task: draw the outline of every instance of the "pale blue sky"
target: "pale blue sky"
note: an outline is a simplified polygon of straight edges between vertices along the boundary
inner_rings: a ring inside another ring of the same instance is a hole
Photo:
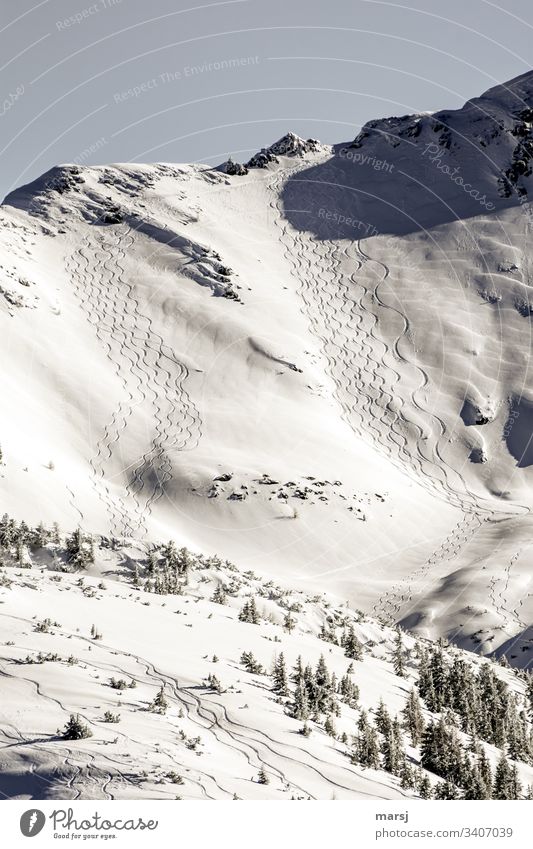
[[[364,122],[376,116],[453,107],[494,85],[529,70],[533,27],[533,9],[530,0],[506,0],[500,3],[477,0],[413,0],[406,2],[367,0],[233,0],[229,2],[202,2],[191,0],[2,0],[0,15],[2,102],[0,106],[0,196],[58,163],[79,161],[85,164],[119,161],[222,161],[230,153],[239,160],[290,130],[332,143],[352,138]]]

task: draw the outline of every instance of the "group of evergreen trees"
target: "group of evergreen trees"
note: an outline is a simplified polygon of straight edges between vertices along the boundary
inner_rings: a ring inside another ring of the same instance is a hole
[[[350,658],[356,660],[362,659],[363,655],[363,647],[354,630],[353,624],[346,625],[343,629],[340,638],[335,624],[327,623],[323,623],[320,631],[318,635],[321,639],[334,645],[339,645],[345,649],[345,655]]]
[[[175,543],[171,540],[166,545],[152,548],[148,554],[145,572],[145,578],[142,588],[146,591],[164,595],[181,595],[188,582],[189,573],[194,568],[198,566],[197,559],[185,546],[177,550]],[[137,565],[134,580],[134,586],[141,586],[139,570]]]
[[[462,789],[462,799],[520,799],[522,792],[516,764],[509,761],[503,748],[493,776],[490,764],[482,744],[474,739],[470,747],[471,754],[463,748],[453,725],[447,725],[442,715],[438,721],[429,721],[421,742],[421,765],[426,769],[446,779],[447,783]]]
[[[376,769],[381,768],[394,775],[403,776],[407,766],[400,722],[398,718],[391,718],[383,702],[381,700],[375,714],[375,724],[370,723],[366,710],[361,710],[357,726],[357,733],[354,737],[351,758],[352,762]]]
[[[429,649],[417,648],[419,659],[418,689],[432,717],[425,722],[420,700],[415,687],[410,691],[400,718],[391,718],[382,701],[376,710],[373,725],[363,710],[360,715],[352,753],[352,762],[373,768],[380,768],[400,777],[402,787],[414,789],[424,798],[453,799],[520,799],[523,793],[515,761],[532,762],[533,736],[526,710],[519,707],[517,697],[495,672],[490,663],[483,663],[478,670],[459,655],[449,661],[440,645]],[[405,657],[400,633],[397,634],[393,659],[396,674],[405,676]],[[493,774],[482,740],[501,748],[501,755]],[[411,745],[420,751],[419,762],[407,757],[402,737],[403,730],[408,733]],[[526,692],[530,715],[533,715],[533,680],[528,675]],[[431,792],[430,782],[423,769],[442,779]],[[459,730],[469,735],[470,741],[468,747],[461,741]],[[528,788],[528,799],[532,791]]]
[[[229,571],[237,571],[236,567],[228,561],[223,561],[215,555],[207,557],[201,554],[194,553],[185,547],[177,548],[175,544],[171,539],[167,544],[153,547],[148,553],[144,567],[136,565],[133,580],[133,585],[147,592],[163,595],[182,595],[188,583],[190,573],[194,570],[220,570],[223,566]],[[212,600],[220,604],[225,604],[227,594],[237,594],[240,586],[231,583],[227,586],[217,585]]]
[[[340,715],[339,700],[354,708],[358,703],[359,693],[358,687],[352,680],[348,671],[339,682],[335,673],[330,673],[325,662],[324,656],[321,655],[315,669],[309,663],[304,666],[301,656],[297,660],[291,676],[294,687],[289,706],[289,713],[294,717],[305,722],[311,718],[317,722],[324,713],[328,717]]]
[[[399,777],[403,788],[415,789],[422,798],[479,800],[488,799],[520,799],[523,791],[518,775],[516,764],[510,763],[503,750],[493,776],[488,758],[482,744],[473,739],[468,752],[460,741],[457,730],[445,720],[444,716],[424,722],[418,698],[414,689],[409,696],[402,714],[402,722],[398,717],[392,718],[381,700],[376,710],[373,725],[365,711],[361,711],[357,726],[358,732],[354,737],[351,759],[353,763],[375,769],[382,769]],[[420,757],[418,763],[406,754],[402,734],[404,730],[408,732],[413,746],[420,746]],[[429,778],[424,770],[444,780],[436,784],[432,793]]]
[[[516,696],[488,662],[483,663],[477,671],[464,657],[456,656],[450,663],[446,658],[441,646],[421,650],[420,655],[418,689],[427,708],[434,713],[446,710],[458,716],[460,730],[503,749],[507,748],[511,760],[519,760],[533,764],[533,730],[528,722],[527,711],[524,706],[520,707]],[[533,691],[530,684],[528,690],[531,694],[529,705],[531,710],[533,699]]]
[[[217,584],[212,596],[211,600],[215,603],[222,605],[225,605],[227,600],[227,594],[224,588],[221,584]]]
[[[241,656],[241,662],[245,667],[248,672],[255,674],[262,675],[264,671],[263,666],[256,659],[252,652],[248,652],[244,651]]]
[[[31,549],[39,550],[43,548],[51,542],[60,545],[60,533],[56,523],[50,530],[41,523],[35,528],[29,527],[24,521],[18,522],[4,514],[0,520],[0,549],[14,558],[21,565],[27,563]]]
[[[66,538],[66,558],[68,563],[74,568],[86,568],[89,564],[94,563],[95,556],[94,547],[94,541],[92,537],[83,533],[79,527],[74,531],[72,535]]]
[[[50,529],[45,527],[43,523],[34,528],[28,526],[24,521],[17,522],[5,513],[0,520],[0,549],[14,558],[17,563],[21,565],[31,566],[31,552],[41,550],[51,543],[55,546],[60,548],[62,544],[61,535],[57,522]],[[67,565],[64,570],[79,568],[84,568],[89,564],[94,562],[94,541],[91,535],[84,534],[79,527],[71,535],[66,537],[64,547],[65,561]]]
[[[533,735],[526,710],[518,708],[517,697],[487,662],[477,668],[459,656],[448,659],[441,645],[428,649],[416,647],[419,663],[418,687],[412,686],[400,716],[391,716],[382,699],[370,719],[367,711],[361,709],[350,751],[352,763],[375,769],[382,769],[398,777],[403,788],[415,790],[422,798],[451,799],[519,799],[524,794],[515,761],[530,762]],[[322,655],[315,667],[299,658],[289,675],[281,652],[275,659],[271,670],[272,690],[285,705],[289,715],[303,722],[300,733],[307,737],[312,730],[308,722],[322,722],[325,732],[348,744],[348,735],[337,736],[333,717],[340,715],[340,702],[358,709],[359,690],[352,678],[353,663],[340,680],[329,671]],[[392,657],[395,674],[405,678],[407,665],[415,666],[398,630]],[[346,629],[339,643],[360,659],[362,653],[353,628]],[[266,671],[251,652],[243,652],[241,660],[249,673],[264,675]],[[493,771],[482,740],[501,748],[501,756]],[[533,679],[528,675],[526,692],[530,713],[533,719]],[[407,742],[420,752],[418,756],[406,753]],[[418,690],[431,716],[426,721]],[[433,788],[428,773],[440,779]],[[468,733],[469,741],[463,743],[460,732]]]
[[[259,624],[260,620],[260,616],[257,609],[254,597],[253,596],[246,601],[242,609],[239,614],[239,619],[240,621],[252,624]]]

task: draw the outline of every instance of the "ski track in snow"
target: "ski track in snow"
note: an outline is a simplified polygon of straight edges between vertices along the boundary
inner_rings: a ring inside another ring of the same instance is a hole
[[[270,201],[287,259],[298,282],[305,314],[314,335],[319,339],[343,418],[357,435],[366,440],[370,439],[393,463],[431,493],[460,509],[463,515],[434,552],[399,583],[385,591],[374,605],[373,614],[383,616],[389,622],[399,618],[403,606],[412,602],[414,586],[426,578],[436,564],[453,560],[486,522],[505,514],[496,510],[493,503],[471,491],[462,475],[447,462],[443,453],[447,430],[445,421],[419,399],[429,384],[429,374],[413,358],[406,355],[404,343],[410,330],[409,320],[401,310],[387,302],[380,290],[391,274],[386,264],[371,258],[358,241],[344,245],[337,241],[317,239],[291,227],[284,216],[280,191],[285,178],[305,168],[305,164],[276,174],[270,185],[274,198]],[[418,376],[418,385],[411,394],[409,403],[422,420],[436,423],[436,436],[431,440],[409,413],[409,408],[394,390],[402,378],[399,366],[415,371]],[[391,345],[379,335],[379,308],[395,312],[401,322],[401,331]],[[367,272],[372,266],[376,268],[374,285],[368,285],[362,271]],[[353,262],[355,269],[347,277],[342,268],[343,260]],[[412,451],[404,431],[416,434],[411,440]]]
[[[90,260],[84,253],[83,244],[67,259],[67,269],[74,284],[74,289],[82,310],[86,313],[88,321],[95,329],[96,335],[122,384],[123,389],[132,405],[134,398],[128,388],[126,379],[121,371],[122,358],[113,352],[113,342],[119,342],[119,352],[124,341],[116,336],[117,331],[112,323],[110,333],[106,328],[106,312],[116,316],[116,308],[110,298],[105,299],[104,293],[99,291],[97,283],[97,274],[90,271]],[[93,475],[92,480],[99,497],[109,512],[112,530],[117,531],[127,523],[127,517],[118,498],[113,497],[104,476],[104,450],[107,454],[107,460],[111,457],[111,445],[118,440],[121,427],[117,424],[121,415],[124,428],[125,424],[122,400],[118,409],[113,414],[111,422],[105,427],[103,436],[98,441],[95,455],[89,460]]]
[[[94,481],[100,498],[108,509],[114,534],[118,536],[133,536],[137,533],[146,533],[146,523],[155,503],[164,495],[165,487],[172,478],[172,464],[167,452],[193,450],[201,439],[201,422],[200,415],[184,385],[190,372],[153,328],[151,317],[142,312],[132,284],[127,279],[123,263],[128,249],[134,243],[129,225],[118,228],[107,226],[92,241],[89,235],[69,258],[67,264],[81,308],[85,312],[121,383],[124,397],[119,403],[96,446],[96,453],[90,460]],[[120,441],[136,409],[151,409],[155,426],[150,448],[124,471],[130,471],[121,496],[113,496],[106,474],[109,462],[120,452]],[[155,481],[148,493],[145,479],[148,470],[153,470]],[[106,233],[112,233],[116,241],[113,245],[106,238]],[[99,253],[106,257],[95,262],[90,257],[97,257]]]
[[[468,490],[462,476],[457,487],[447,480],[434,483],[427,467],[431,464],[441,475],[444,462],[444,476],[452,469],[441,458],[426,458],[417,442],[417,469],[407,450],[407,441],[404,435],[394,430],[395,422],[401,419],[411,426],[405,417],[391,411],[389,407],[395,396],[390,390],[401,378],[398,371],[385,362],[385,356],[391,356],[391,348],[376,335],[377,318],[364,302],[369,291],[357,278],[356,272],[349,277],[364,293],[357,302],[352,297],[349,285],[343,281],[340,271],[340,260],[334,256],[340,248],[336,243],[320,242],[310,237],[305,243],[303,234],[290,230],[283,220],[283,211],[278,200],[272,204],[283,222],[280,227],[287,258],[291,261],[294,275],[301,282],[299,291],[305,306],[305,313],[311,324],[312,331],[320,340],[328,365],[329,374],[335,386],[335,396],[340,404],[344,419],[357,434],[367,439],[370,432],[376,445],[404,471],[412,469],[416,480],[429,488],[451,503],[464,509],[480,509],[474,496]],[[358,268],[372,261],[358,246],[359,255]],[[278,185],[284,175],[277,175],[272,186],[275,194],[279,196]],[[422,377],[421,389],[427,384],[428,377],[425,371],[417,367]],[[381,347],[384,351],[380,362],[375,355],[376,347]],[[326,276],[333,265],[337,265],[337,276],[330,271],[330,281]],[[365,318],[371,316],[371,329],[365,329]],[[413,396],[413,405],[427,415]],[[359,351],[355,351],[354,340],[361,342]],[[445,426],[441,419],[435,416],[444,432]],[[399,437],[401,445],[391,438],[393,434]],[[346,313],[349,302],[356,308]],[[353,326],[353,317],[358,319],[358,327]],[[363,362],[358,365],[356,357],[362,357]],[[354,415],[360,419],[360,425],[354,420]],[[367,381],[361,380],[361,374],[366,375]],[[372,392],[377,379],[380,383]],[[380,402],[386,400],[385,410]],[[376,299],[375,289],[370,295]],[[385,420],[387,415],[392,417],[390,421]],[[325,327],[319,325],[321,318]],[[394,347],[398,352],[398,341]],[[422,438],[421,429],[416,425]]]
[[[299,777],[298,782],[291,778],[288,789],[307,797],[316,798],[305,785],[306,774],[312,782],[318,777],[331,789],[339,789],[369,798],[384,799],[379,787],[389,790],[391,786],[354,765],[347,766],[334,761],[327,761],[295,744],[279,740],[261,729],[249,726],[230,715],[227,708],[210,692],[197,695],[198,685],[183,686],[175,676],[158,668],[151,662],[139,655],[99,643],[99,650],[109,652],[116,659],[111,661],[87,659],[86,664],[109,675],[117,674],[135,678],[139,684],[149,684],[158,689],[163,685],[169,706],[184,709],[188,720],[197,727],[199,733],[207,731],[232,754],[240,756],[245,762],[246,769],[256,772],[263,766],[273,780],[286,784],[287,764],[297,767]],[[102,758],[112,761],[105,753],[76,752],[76,756],[82,763],[82,767],[72,762],[74,755],[70,748],[64,747],[66,754],[62,761],[72,772],[66,782],[60,782],[76,794],[73,798],[114,798],[111,789],[115,781],[124,780],[123,774],[111,765],[106,771],[96,760]],[[233,798],[233,791],[227,788],[211,774],[195,768],[194,772],[200,776],[197,782],[184,772],[184,781],[198,784],[205,798]],[[8,658],[0,658],[0,675],[22,681],[34,688],[39,697],[59,707],[67,719],[71,712],[60,699],[45,692],[41,684],[28,675],[12,674],[5,666]],[[125,733],[118,727],[115,734],[129,743],[146,748],[146,742]],[[17,730],[18,746],[28,746],[49,754],[47,747],[23,738]],[[376,785],[376,794],[362,790],[353,783],[357,777]],[[129,662],[133,660],[140,671],[126,673],[116,657],[122,657]],[[177,752],[162,747],[156,751],[169,758],[169,768],[176,763]],[[80,709],[75,711],[97,733],[99,726]],[[31,622],[21,617],[4,614],[0,615],[31,626]],[[73,633],[74,640],[91,645],[91,639]],[[207,791],[211,782],[218,794],[214,797]],[[394,789],[401,797],[410,798],[399,788]],[[122,761],[119,766],[132,766]],[[85,757],[91,758],[89,764],[84,761]],[[87,787],[92,788],[87,796]],[[23,651],[28,647],[19,646]]]

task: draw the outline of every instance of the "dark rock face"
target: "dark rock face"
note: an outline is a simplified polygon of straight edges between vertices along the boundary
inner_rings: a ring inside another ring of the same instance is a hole
[[[482,409],[477,405],[468,399],[465,399],[460,415],[465,425],[469,426],[476,425],[484,425],[490,423],[493,419],[492,415],[487,411]]]

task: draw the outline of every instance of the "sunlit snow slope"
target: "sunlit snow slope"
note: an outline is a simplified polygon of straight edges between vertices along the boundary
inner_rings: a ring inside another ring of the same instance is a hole
[[[530,386],[530,162],[533,155],[533,74],[487,92],[458,111],[371,121],[354,140],[333,149],[289,135],[242,168],[166,165],[62,166],[9,196],[0,210],[2,393],[0,436],[3,458],[0,497],[3,509],[15,517],[141,541],[174,538],[196,550],[215,552],[309,590],[327,589],[376,614],[483,651],[527,649],[533,602],[529,564],[533,470],[533,393]]]

